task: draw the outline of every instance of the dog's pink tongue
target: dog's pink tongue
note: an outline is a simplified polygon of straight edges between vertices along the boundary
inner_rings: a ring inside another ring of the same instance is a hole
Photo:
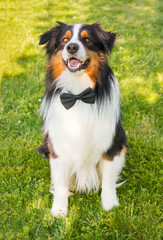
[[[76,59],[71,59],[69,62],[70,67],[73,67],[74,68],[78,66],[79,63],[80,65],[80,61]]]

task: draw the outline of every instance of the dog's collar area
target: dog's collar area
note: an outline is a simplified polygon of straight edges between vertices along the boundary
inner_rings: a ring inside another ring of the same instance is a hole
[[[90,104],[94,104],[95,102],[95,93],[93,89],[92,88],[88,88],[81,93],[77,95],[70,93],[64,93],[60,95],[61,102],[63,105],[67,110],[71,108],[76,102],[78,100],[80,100],[84,102],[85,103]]]

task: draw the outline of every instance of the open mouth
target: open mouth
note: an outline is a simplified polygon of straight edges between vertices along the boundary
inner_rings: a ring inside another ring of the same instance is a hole
[[[64,61],[65,64],[68,69],[72,72],[74,72],[82,70],[88,67],[90,60],[91,59],[87,59],[86,61],[81,62],[80,60],[73,57],[71,58],[66,61]]]

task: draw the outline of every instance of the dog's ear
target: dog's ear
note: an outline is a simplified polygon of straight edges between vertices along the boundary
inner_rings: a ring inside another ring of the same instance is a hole
[[[40,40],[39,45],[42,45],[46,43],[51,40],[52,35],[54,28],[51,29],[40,36]]]
[[[57,40],[58,34],[59,36],[60,26],[58,26],[51,28],[51,29],[40,36],[40,40],[39,45],[47,44],[45,46],[47,53],[47,54],[51,55],[53,53],[57,46],[56,47]]]
[[[58,24],[63,27],[67,26],[68,25],[62,22],[58,21],[57,22]]]
[[[100,24],[96,23],[94,25],[97,30],[98,36],[100,40],[102,45],[103,45],[104,49],[106,52],[110,52],[111,53],[113,47],[116,39],[117,34],[110,31],[105,31],[101,28]]]
[[[110,32],[111,31],[107,32],[103,30],[102,29],[101,36],[101,40],[104,47],[107,52],[109,51],[111,53],[113,47],[116,39],[116,33]]]
[[[57,21],[57,23],[60,25],[52,28],[48,31],[47,31],[40,36],[40,40],[39,45],[42,45],[50,41],[52,37],[54,37],[60,29],[61,27],[66,26],[66,24],[62,22]]]
[[[54,53],[53,52],[57,46],[57,40],[62,27],[66,25],[67,24],[65,24],[61,22],[57,22],[59,25],[52,28],[48,31],[44,33],[40,36],[40,40],[39,45],[41,45],[46,44],[45,48],[46,48],[48,54]]]

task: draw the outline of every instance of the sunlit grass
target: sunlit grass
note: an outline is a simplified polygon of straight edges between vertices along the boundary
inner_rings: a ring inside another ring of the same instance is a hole
[[[0,239],[98,239],[141,239],[161,240],[161,210],[160,203],[162,187],[160,182],[161,164],[161,132],[162,124],[161,120],[162,112],[161,98],[163,73],[161,60],[162,56],[161,23],[160,2],[155,0],[135,1],[111,1],[69,0],[65,1],[41,0],[21,0],[6,0],[0,2],[1,47],[0,52],[0,77],[1,87],[0,120],[1,127],[0,142],[0,160],[1,172],[0,191],[1,195],[0,222]],[[121,92],[122,119],[128,138],[128,145],[129,149],[126,160],[126,166],[121,175],[121,180],[128,180],[124,186],[118,189],[118,194],[121,206],[108,212],[103,211],[100,201],[100,193],[82,194],[76,193],[69,198],[69,211],[66,219],[58,219],[50,216],[50,209],[52,202],[52,196],[49,192],[50,171],[48,161],[42,158],[34,149],[38,147],[41,142],[41,120],[39,114],[39,109],[44,92],[44,85],[46,62],[45,52],[38,44],[40,34],[52,27],[59,20],[69,24],[76,23],[89,23],[100,22],[105,29],[117,32],[118,36],[116,45],[109,59],[112,68],[118,78]]]

